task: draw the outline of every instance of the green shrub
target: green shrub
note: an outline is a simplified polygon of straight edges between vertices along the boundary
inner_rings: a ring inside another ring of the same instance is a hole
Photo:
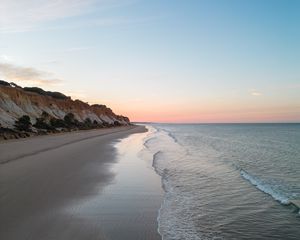
[[[11,86],[10,83],[7,82],[3,80],[0,80],[0,85],[7,86]]]
[[[114,126],[121,126],[121,123],[118,121],[114,121]]]
[[[93,126],[93,124],[90,118],[86,118],[84,122],[84,126],[87,128],[92,128]]]
[[[91,125],[92,123],[92,122],[90,118],[86,118],[84,122],[86,124],[87,124]]]
[[[67,126],[67,125],[64,120],[55,118],[51,118],[50,123],[52,127],[57,128],[66,128]]]
[[[52,130],[55,128],[53,127],[47,123],[46,123],[44,118],[38,118],[37,117],[36,122],[33,126],[39,129],[43,129]]]
[[[31,125],[30,117],[28,115],[24,115],[18,119],[15,123],[15,126],[18,130],[23,131],[29,131],[31,127],[32,123]]]
[[[65,123],[69,126],[75,125],[75,117],[73,113],[69,113],[65,115],[64,119]]]
[[[59,92],[44,91],[43,89],[36,87],[24,87],[23,90],[25,91],[32,92],[36,93],[40,95],[48,96],[58,99],[70,99],[70,97],[68,97],[65,95]]]

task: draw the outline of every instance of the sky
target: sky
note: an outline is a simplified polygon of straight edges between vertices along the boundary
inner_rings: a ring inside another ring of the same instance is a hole
[[[116,113],[126,115],[133,121],[205,123],[232,122],[300,122],[300,1],[294,0],[151,0],[0,0],[0,79],[16,83],[22,86],[37,86],[46,90],[59,91],[86,102],[104,104],[112,108]]]

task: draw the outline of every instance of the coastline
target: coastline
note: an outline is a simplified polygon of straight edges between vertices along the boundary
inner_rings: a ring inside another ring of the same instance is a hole
[[[129,239],[132,232],[127,230],[128,238],[121,231],[123,220],[129,217],[132,226],[138,230],[141,219],[130,215],[128,209],[120,207],[121,213],[115,213],[114,218],[121,220],[114,226],[110,218],[103,215],[104,208],[99,207],[105,200],[102,196],[108,186],[114,186],[115,177],[122,174],[123,169],[119,174],[111,170],[118,160],[118,152],[114,145],[130,136],[139,135],[133,133],[142,133],[148,130],[143,126],[131,126],[118,128],[58,135],[37,137],[22,140],[5,142],[0,144],[1,158],[0,173],[1,177],[0,202],[1,209],[0,214],[1,225],[0,230],[0,238],[9,240],[20,239],[109,239],[105,227],[104,220],[113,229],[120,239]],[[149,228],[155,226],[156,222],[150,222],[149,218],[151,214],[151,221],[156,218],[158,209],[151,208],[145,203],[147,214],[141,217],[145,219],[144,227]],[[159,239],[156,229],[148,231],[147,239]],[[96,201],[88,207],[84,206],[92,200]],[[110,199],[106,199],[106,204],[110,203]],[[123,189],[125,195],[127,190]],[[136,188],[136,193],[140,192]]]
[[[110,134],[122,132],[130,130],[135,128],[139,125],[132,125],[128,126],[124,126],[111,128],[96,129],[86,130],[81,130],[69,132],[64,132],[48,135],[40,135],[34,136],[27,138],[4,140],[0,141],[0,153],[1,151],[0,160],[0,164],[15,160],[32,155],[45,151],[51,150],[60,147],[70,144],[93,138]],[[16,148],[19,151],[15,151]]]

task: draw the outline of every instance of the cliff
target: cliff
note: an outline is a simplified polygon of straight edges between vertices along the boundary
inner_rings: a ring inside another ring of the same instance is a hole
[[[27,115],[30,117],[30,121],[33,126],[41,118],[46,116],[48,120],[65,120],[66,115],[71,113],[75,122],[79,127],[81,123],[87,122],[93,124],[93,126],[101,127],[121,125],[127,125],[131,123],[128,118],[123,116],[117,115],[109,108],[104,105],[90,105],[79,100],[73,100],[61,93],[57,92],[48,92],[38,88],[22,88],[13,83],[9,83],[0,80],[0,127],[14,130],[16,121],[22,116]]]

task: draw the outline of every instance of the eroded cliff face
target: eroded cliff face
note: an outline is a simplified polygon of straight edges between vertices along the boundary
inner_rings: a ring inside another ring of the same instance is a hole
[[[11,84],[0,84],[0,123],[2,127],[13,129],[16,120],[24,115],[28,115],[33,125],[36,121],[36,119],[41,117],[43,112],[47,113],[52,117],[58,119],[63,119],[67,113],[73,113],[75,117],[79,122],[83,122],[88,118],[93,122],[97,122],[98,124],[109,125],[127,125],[130,123],[128,118],[123,116],[117,115],[109,108],[104,105],[90,105],[79,100],[72,100],[71,98],[67,97],[63,99],[45,95],[34,92],[26,91],[22,88]]]

